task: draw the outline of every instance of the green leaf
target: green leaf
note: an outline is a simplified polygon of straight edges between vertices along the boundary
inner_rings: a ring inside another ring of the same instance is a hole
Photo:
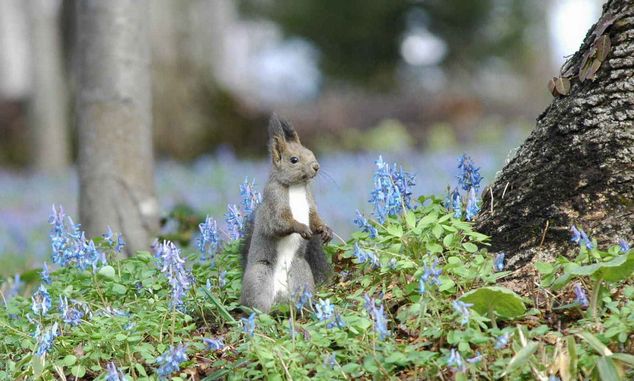
[[[455,235],[451,233],[447,235],[446,235],[443,240],[443,245],[447,248],[449,248],[453,242],[454,236]]]
[[[470,291],[464,294],[460,299],[461,301],[473,304],[473,309],[482,315],[486,315],[489,311],[493,311],[499,316],[505,318],[515,318],[525,314],[526,308],[520,296],[511,290],[503,287],[495,286],[489,286]]]
[[[569,366],[569,370],[571,379],[577,379],[576,374],[577,376],[577,355],[576,342],[574,336],[567,336],[567,346],[569,359],[570,361]]]
[[[437,221],[438,217],[436,213],[430,213],[419,220],[417,226],[416,224],[417,229],[421,230],[425,228],[432,223]]]
[[[565,272],[577,276],[592,276],[597,279],[601,279],[612,282],[616,282],[629,278],[634,270],[634,253],[630,253],[615,257],[609,261],[596,263],[589,265],[580,266],[574,263],[569,264],[564,267]]]
[[[603,356],[609,356],[613,354],[611,350],[606,346],[597,338],[589,332],[584,331],[576,335],[584,340],[599,354]]]
[[[401,225],[393,224],[387,226],[387,232],[391,235],[399,238],[402,237],[403,233],[403,229]]]
[[[120,295],[124,295],[126,293],[127,289],[124,285],[116,283],[112,285],[112,292]]]
[[[476,252],[478,249],[477,245],[474,244],[470,242],[467,242],[462,244],[463,247],[467,252],[472,253]]]
[[[623,353],[614,353],[611,357],[624,363],[633,368],[634,368],[634,355]]]
[[[543,262],[536,262],[534,266],[541,274],[549,274],[553,272],[554,271],[554,267],[552,264]]]
[[[405,215],[405,219],[406,223],[409,228],[412,228],[416,226],[416,218],[415,214],[412,210],[408,210],[406,214]]]
[[[71,370],[71,374],[76,377],[79,378],[83,377],[85,375],[86,371],[85,367],[81,365],[75,365]]]
[[[69,367],[75,364],[77,360],[77,357],[69,354],[70,355],[65,356],[63,360],[62,359],[62,364],[67,367]]]
[[[597,361],[596,366],[599,374],[600,380],[605,381],[617,381],[621,380],[615,365],[613,361],[610,357],[603,356]]]
[[[519,351],[515,354],[508,364],[503,374],[505,375],[516,369],[517,369],[525,365],[533,354],[538,348],[538,343],[531,341]]]
[[[115,270],[112,266],[108,265],[99,269],[98,274],[109,279],[114,279],[115,277]]]
[[[223,304],[204,287],[199,288],[210,300],[218,309],[221,315],[224,317],[226,321],[234,323],[236,322],[232,315],[227,311]]]

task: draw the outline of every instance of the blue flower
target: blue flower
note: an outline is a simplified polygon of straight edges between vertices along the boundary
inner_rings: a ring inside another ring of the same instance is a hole
[[[498,337],[497,336],[496,342],[494,347],[497,351],[498,350],[505,348],[508,344],[510,337],[510,332],[506,332]]]
[[[315,305],[316,315],[319,321],[323,322],[331,319],[334,313],[334,306],[329,299],[324,300],[320,299]]]
[[[49,270],[46,262],[44,262],[42,270],[40,273],[41,281],[45,284],[51,284],[51,280]]]
[[[592,250],[593,249],[593,245],[591,240],[583,230],[581,232],[581,240],[585,245],[588,250]]]
[[[330,355],[325,357],[324,362],[324,367],[329,367],[330,369],[334,369],[337,364],[335,352]]]
[[[219,274],[219,278],[218,283],[220,288],[224,288],[226,285],[226,277],[227,273],[225,270],[221,270]]]
[[[575,298],[576,302],[582,306],[582,307],[586,308],[590,305],[589,304],[585,291],[581,285],[580,283],[575,283],[574,288]]]
[[[262,202],[262,194],[254,190],[255,186],[255,180],[254,178],[250,184],[246,176],[244,182],[240,186],[240,193],[242,200],[242,205],[244,209],[245,215],[245,219],[249,217],[253,212],[258,205]]]
[[[475,190],[474,188],[470,188],[469,193],[466,210],[466,215],[465,217],[467,221],[472,221],[478,213],[480,209],[477,203],[476,195]]]
[[[19,274],[15,274],[13,280],[10,287],[7,291],[5,295],[5,304],[19,293],[24,284]]]
[[[227,224],[227,228],[229,235],[232,240],[236,240],[242,237],[244,228],[244,219],[241,212],[235,204],[228,205],[228,210],[225,216],[225,220]]]
[[[37,315],[46,315],[51,307],[51,298],[49,293],[46,288],[41,284],[32,297],[32,311]]]
[[[453,192],[451,194],[451,198],[452,202],[451,205],[452,209],[454,212],[454,218],[460,219],[462,216],[462,200],[457,188],[455,188]]]
[[[202,255],[201,256],[201,261],[206,261],[208,255],[210,262],[212,269],[215,264],[215,256],[219,247],[219,240],[216,221],[208,215],[203,223],[199,224],[200,235],[197,241],[197,246]]]
[[[251,313],[248,319],[246,318],[241,318],[242,328],[243,326],[243,332],[249,335],[250,336],[254,336],[255,324],[255,313]]]
[[[172,346],[164,353],[156,359],[156,362],[159,366],[157,373],[160,379],[165,379],[180,369],[181,363],[188,360],[186,353],[186,345],[181,344],[176,347]]]
[[[450,355],[447,361],[447,365],[455,372],[465,372],[467,369],[459,352],[454,348],[452,348],[450,352]]]
[[[571,231],[573,236],[572,235],[571,241],[574,243],[580,243],[581,239],[581,235],[579,230],[577,229],[575,225],[573,225],[570,230]]]
[[[53,262],[63,267],[70,265],[74,265],[83,271],[91,266],[94,272],[96,270],[98,263],[106,264],[106,259],[104,254],[96,248],[92,240],[88,241],[85,237],[85,233],[80,230],[80,225],[74,223],[70,217],[65,215],[62,207],[60,206],[58,211],[53,205],[52,214],[49,218],[49,222],[53,227],[49,235],[51,240],[51,245],[53,253]],[[67,220],[66,224],[63,220]]]
[[[506,254],[503,252],[501,252],[497,254],[494,261],[494,266],[495,270],[499,272],[504,270],[505,262],[504,264]]]
[[[378,232],[376,228],[370,224],[366,218],[362,215],[358,209],[356,211],[356,216],[354,220],[353,221],[361,230],[361,231],[369,233],[369,237],[373,239],[377,237]]]
[[[374,253],[363,251],[356,242],[353,250],[353,254],[357,259],[359,264],[362,264],[368,261],[371,263],[373,268],[380,268],[380,263],[379,259]]]
[[[225,345],[224,344],[221,339],[215,339],[203,338],[203,342],[207,345],[207,349],[213,351],[218,351],[223,349]]]
[[[387,164],[383,160],[381,155],[379,159],[375,162],[377,167],[376,171],[373,177],[374,188],[371,193],[371,197],[369,201],[374,207],[374,214],[380,224],[384,223],[387,216],[394,216],[398,214],[405,208],[411,209],[411,202],[412,188],[415,184],[415,177],[394,164],[392,168]]]
[[[205,288],[209,291],[211,291],[212,287],[210,279],[207,279],[206,282]]]
[[[179,249],[170,241],[164,241],[162,244],[157,241],[153,244],[154,254],[157,261],[157,265],[161,272],[164,273],[171,288],[171,307],[176,308],[181,307],[183,303],[183,297],[188,292],[192,285],[192,275],[185,269],[184,265],[185,261],[181,258]]]
[[[425,293],[428,285],[435,285],[440,286],[442,283],[439,278],[443,270],[437,267],[438,263],[438,259],[435,259],[432,266],[424,265],[424,271],[419,280],[419,292],[421,295]]]
[[[377,306],[377,300],[371,299],[367,293],[364,294],[365,308],[374,323],[375,330],[379,336],[380,341],[391,335],[387,327],[387,320],[384,309],[384,307],[381,303],[379,308]]]
[[[560,381],[560,378],[553,374],[549,375],[548,381]]]
[[[55,322],[52,327],[41,333],[39,326],[37,328],[36,333],[37,341],[37,345],[36,356],[42,356],[47,353],[51,350],[55,339],[59,335],[57,322]]]
[[[299,313],[307,303],[309,303],[312,297],[313,296],[311,292],[309,291],[307,286],[304,286],[303,293],[302,291],[296,303],[296,308]]]
[[[461,301],[457,300],[452,303],[453,308],[457,313],[462,316],[460,321],[461,325],[464,325],[468,323],[470,315],[470,310],[468,309],[474,305],[470,303],[465,303]]]
[[[476,168],[471,158],[465,154],[459,158],[458,168],[461,170],[459,175],[457,176],[459,183],[463,190],[467,191],[471,188],[474,188],[477,193],[480,189],[480,183],[483,179],[479,172],[480,168]]]
[[[619,246],[621,251],[623,252],[627,252],[630,250],[630,246],[628,242],[623,239],[620,239],[619,242]]]
[[[58,307],[61,315],[62,315],[62,320],[67,324],[74,326],[81,324],[81,320],[84,316],[84,312],[74,307],[69,307],[68,300],[65,296],[60,296],[59,299],[60,302]]]
[[[466,360],[469,363],[473,364],[477,363],[481,361],[483,357],[481,353],[480,355],[480,352],[476,352],[476,355],[473,357]]]
[[[329,330],[336,327],[340,328],[344,328],[346,325],[342,318],[340,314],[336,312],[334,312],[334,316],[333,320],[327,323],[326,326]]]
[[[107,366],[107,374],[105,380],[106,381],[125,381],[126,379],[123,373],[118,370],[116,366],[113,362],[109,362]]]

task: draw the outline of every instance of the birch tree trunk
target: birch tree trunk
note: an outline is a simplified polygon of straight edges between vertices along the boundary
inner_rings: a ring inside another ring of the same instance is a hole
[[[68,166],[70,157],[68,127],[68,100],[63,61],[59,17],[61,6],[61,2],[57,0],[29,0],[27,4],[29,12],[31,39],[33,88],[31,96],[30,118],[31,133],[33,140],[33,165],[36,170],[45,171],[61,171]]]
[[[128,254],[148,248],[151,240],[158,227],[158,206],[154,191],[150,75],[150,48],[147,36],[148,5],[145,0],[83,0],[77,2],[78,68],[78,85],[77,109],[79,141],[80,215],[83,226],[90,236],[101,234],[108,226],[123,233],[128,244]]]
[[[484,201],[477,228],[481,231],[492,236],[492,251],[506,251],[512,268],[523,266],[534,258],[547,259],[574,247],[569,241],[571,224],[582,228],[602,246],[616,244],[619,237],[632,241],[634,230],[634,2],[630,0],[610,0],[604,5],[602,17],[589,31],[580,49],[563,67],[558,79],[550,84],[556,97],[551,104],[538,118],[536,127],[514,157],[503,169],[490,189],[483,194]]]

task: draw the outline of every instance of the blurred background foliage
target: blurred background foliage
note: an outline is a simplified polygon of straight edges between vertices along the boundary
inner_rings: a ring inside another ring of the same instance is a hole
[[[494,115],[500,128],[529,124],[549,100],[544,84],[563,61],[562,51],[569,54],[575,43],[562,46],[567,40],[580,41],[580,33],[599,11],[600,0],[437,0],[415,1],[402,0],[346,1],[324,0],[158,0],[150,1],[155,145],[158,156],[190,161],[203,154],[228,147],[245,156],[263,156],[264,122],[273,109],[293,120],[306,141],[325,149],[363,150],[384,148],[385,143],[423,148],[440,142],[430,139],[430,131],[442,128],[450,141],[465,142]],[[29,63],[38,58],[32,42],[33,9],[18,0],[0,0],[5,17],[0,17],[0,56],[4,69],[0,71],[0,164],[22,167],[32,164],[32,146],[27,144],[38,131],[30,114],[30,99],[35,90]],[[53,0],[56,32],[61,36],[65,91],[74,94],[75,0]],[[72,101],[66,107],[69,140],[73,140]],[[388,139],[374,139],[373,135],[394,134]]]

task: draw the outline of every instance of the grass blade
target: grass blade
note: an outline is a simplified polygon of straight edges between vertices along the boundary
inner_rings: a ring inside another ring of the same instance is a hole
[[[505,375],[514,370],[526,364],[535,351],[538,349],[538,342],[530,341],[518,352],[514,356],[509,363],[503,375]]]
[[[205,288],[201,287],[200,289],[218,309],[220,313],[226,321],[233,323],[236,323],[236,321],[233,317],[227,310],[222,303]]]

